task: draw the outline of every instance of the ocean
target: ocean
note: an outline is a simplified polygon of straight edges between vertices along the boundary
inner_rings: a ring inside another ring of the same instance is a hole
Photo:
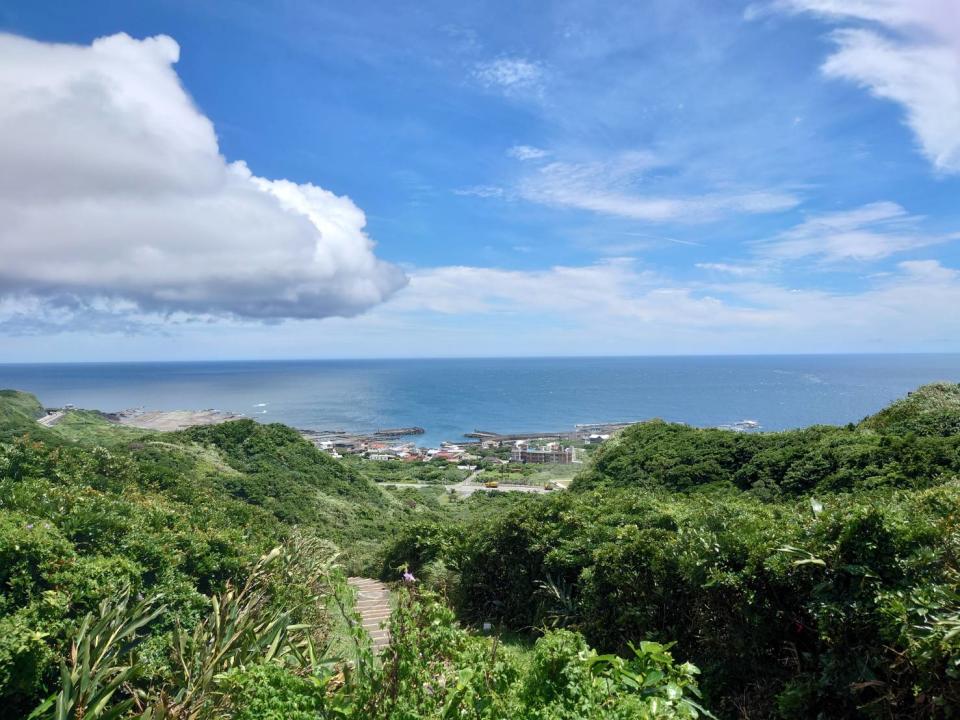
[[[434,446],[444,440],[457,441],[474,429],[502,432],[563,431],[581,423],[637,421],[657,417],[698,426],[718,426],[748,419],[758,421],[764,430],[778,430],[820,423],[840,424],[857,421],[922,384],[939,380],[960,382],[960,354],[930,355],[857,355],[474,359],[187,362],[161,363],[0,364],[0,386],[35,393],[48,408],[68,404],[110,412],[139,406],[159,410],[216,408],[241,413],[263,422],[280,422],[300,428],[371,432],[380,428],[422,426],[427,433],[417,438],[418,444]]]

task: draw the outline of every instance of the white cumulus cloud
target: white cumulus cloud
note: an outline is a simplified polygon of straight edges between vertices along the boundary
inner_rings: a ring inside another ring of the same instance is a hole
[[[37,298],[61,307],[127,310],[268,319],[353,316],[385,300],[407,282],[402,270],[375,257],[373,241],[364,233],[365,215],[350,199],[312,185],[256,177],[243,162],[228,163],[221,154],[212,122],[195,107],[174,70],[181,49],[172,38],[161,36],[139,40],[120,33],[85,46],[43,43],[11,35],[0,35],[0,298]]]

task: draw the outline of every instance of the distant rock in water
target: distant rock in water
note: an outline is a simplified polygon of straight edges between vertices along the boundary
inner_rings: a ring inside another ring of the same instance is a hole
[[[757,431],[762,428],[761,424],[755,420],[745,420],[747,419],[718,426],[719,429],[732,430],[738,432],[744,432]]]

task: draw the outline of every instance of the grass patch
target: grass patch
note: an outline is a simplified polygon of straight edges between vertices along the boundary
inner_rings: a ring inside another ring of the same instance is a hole
[[[157,435],[156,431],[147,430],[120,425],[109,420],[97,411],[83,410],[68,410],[50,429],[56,434],[69,441],[84,444],[100,445],[110,447],[138,440],[149,439]]]

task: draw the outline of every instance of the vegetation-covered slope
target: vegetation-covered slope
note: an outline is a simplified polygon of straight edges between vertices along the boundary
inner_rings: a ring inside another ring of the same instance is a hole
[[[338,543],[356,564],[407,515],[427,516],[416,490],[387,495],[356,471],[322,454],[290,428],[240,421],[168,434],[117,427],[95,412],[71,411],[53,428],[36,425],[39,406],[30,396],[7,392],[0,400],[0,427],[12,440],[0,445],[0,716],[43,718],[101,720],[125,717],[206,720],[229,718],[477,718],[693,718],[698,716],[696,667],[677,662],[661,644],[643,643],[625,659],[597,656],[575,632],[547,633],[530,654],[456,627],[448,606],[410,583],[401,594],[390,625],[393,641],[382,659],[374,659],[353,622],[343,576],[331,563]],[[326,647],[350,647],[351,672],[341,659],[322,655]],[[343,608],[345,621],[336,642],[331,608]],[[485,508],[492,513],[505,506],[499,499]]]
[[[310,534],[342,543],[356,559],[376,544],[403,507],[369,482],[319,452],[289,428],[242,421],[178,433],[156,433],[115,426],[94,412],[72,411],[51,429],[35,423],[42,410],[33,396],[5,390],[0,395],[0,433],[10,441],[0,443],[0,706],[17,715],[32,708],[58,675],[57,661],[79,619],[106,598],[117,598],[126,587],[134,594],[162,593],[167,608],[162,621],[154,625],[155,639],[143,647],[159,673],[173,623],[193,624],[208,603],[205,595],[223,590],[229,581],[243,578],[257,557],[274,545],[291,539],[296,524]]]
[[[278,424],[262,425],[250,420],[238,420],[216,425],[197,427],[170,435],[170,441],[199,445],[215,452],[232,471],[217,474],[217,482],[230,495],[267,509],[283,522],[295,524],[305,523],[338,531],[338,537],[346,533],[352,538],[361,539],[368,523],[381,519],[391,501],[372,481],[322,452],[291,428]]]
[[[8,389],[0,389],[0,442],[6,442],[25,435],[51,445],[80,444],[97,444],[109,447],[120,445],[133,439],[153,435],[151,431],[119,425],[110,421],[101,413],[97,411],[76,409],[63,412],[55,424],[49,428],[36,421],[45,414],[39,399],[29,393]]]
[[[926,487],[960,471],[960,385],[928,385],[856,426],[820,426],[776,433],[740,433],[653,421],[630,427],[599,450],[590,468],[575,481],[574,489],[608,486],[687,491],[705,485],[727,485],[771,496],[886,487]]]
[[[0,603],[0,706],[28,711],[43,696],[57,674],[57,660],[79,619],[106,598],[117,597],[125,587],[135,593],[162,592],[169,608],[167,622],[155,629],[159,636],[169,631],[174,621],[196,620],[206,602],[203,595],[242,575],[252,560],[282,538],[284,531],[272,515],[259,508],[230,498],[198,478],[182,477],[173,488],[164,489],[128,455],[97,448],[51,447],[36,441],[22,440],[0,449],[0,585],[4,589]]]
[[[35,422],[43,413],[42,406],[35,396],[15,390],[5,389],[0,389],[0,442],[7,441],[29,431],[42,435],[46,434],[46,430]]]
[[[875,414],[867,418],[860,423],[861,428],[887,434],[898,434],[939,435],[946,436],[960,434],[960,384],[936,383],[923,386]]]
[[[957,421],[955,386],[929,386],[852,428],[818,427],[782,433],[748,434],[651,422],[632,427],[604,446],[568,492],[545,497],[518,497],[495,512],[483,511],[458,522],[419,522],[398,535],[385,554],[388,569],[405,563],[446,588],[464,618],[495,621],[515,630],[554,624],[577,629],[602,650],[621,651],[640,638],[677,643],[673,651],[703,669],[707,705],[723,717],[875,717],[880,718],[949,717],[960,704],[960,492]]]
[[[960,617],[956,591],[960,538],[955,513],[960,504],[960,486],[952,482],[923,491],[876,491],[854,495],[824,495],[817,502],[823,509],[815,514],[809,499],[772,503],[733,493],[685,496],[624,489],[563,493],[541,498],[518,498],[512,508],[479,521],[454,525],[417,525],[395,539],[390,565],[408,561],[419,572],[446,584],[465,618],[478,622],[494,620],[516,630],[555,624],[580,630],[599,649],[622,652],[639,638],[678,643],[673,652],[702,668],[709,707],[737,718],[736,702],[752,717],[850,717],[857,717],[857,708],[876,701],[877,715],[889,717],[892,707],[917,709],[914,688],[924,688],[920,703],[960,703],[960,679],[956,674],[960,638],[947,636]]]
[[[960,508],[957,387],[927,386],[858,425],[750,435],[654,422],[634,426],[603,446],[569,491],[545,496],[503,494],[439,503],[412,489],[386,495],[357,469],[325,456],[287,427],[241,421],[167,434],[117,428],[95,413],[73,412],[51,429],[37,425],[38,403],[19,393],[0,397],[0,503],[0,706],[17,718],[57,689],[67,697],[58,669],[73,640],[84,642],[83,615],[102,625],[144,622],[135,650],[119,648],[105,677],[129,678],[104,707],[133,717],[343,718],[679,718],[699,715],[695,664],[703,670],[704,705],[723,718],[949,718],[960,702]],[[330,622],[325,609],[331,593],[342,601],[328,540],[340,545],[353,565],[371,564],[376,550],[386,579],[410,570],[418,579],[401,592],[391,627],[394,640],[381,663],[358,647],[353,671],[302,651],[310,637],[321,642]],[[444,598],[470,628],[486,624],[538,642],[528,651],[457,628]],[[295,545],[269,568],[254,560],[275,544]]]

